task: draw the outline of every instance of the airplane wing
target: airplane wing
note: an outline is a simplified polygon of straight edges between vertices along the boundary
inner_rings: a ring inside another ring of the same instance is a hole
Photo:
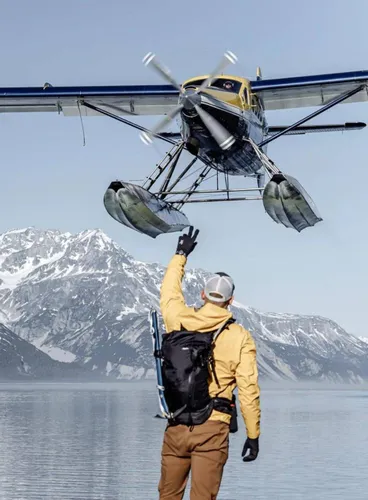
[[[83,106],[83,101],[119,115],[163,115],[168,113],[176,106],[178,98],[178,90],[170,85],[140,85],[55,87],[46,83],[43,87],[20,87],[0,88],[0,112],[41,112],[50,111],[62,113],[67,116],[73,116],[81,114],[85,116],[100,114]],[[325,105],[331,99],[344,92],[353,89],[359,85],[368,83],[368,71],[359,71],[355,72],[341,73],[251,81],[252,91],[262,98],[266,110],[272,110]],[[364,89],[343,102],[360,102],[368,100],[367,90]]]
[[[78,115],[87,116],[95,115],[102,116],[97,112],[82,105],[84,101],[118,115],[165,115],[177,105],[179,92],[170,85],[135,85],[113,86],[89,86],[55,87],[47,83],[42,87],[22,87],[0,88],[0,113],[4,112],[57,112],[62,113],[66,116],[74,116]]]
[[[368,71],[349,72],[295,77],[272,79],[266,79],[251,81],[251,87],[253,92],[263,99],[265,110],[275,110],[305,107],[321,106],[346,91],[352,90],[362,84],[368,85]],[[342,102],[347,103],[368,101],[367,87],[353,96]]]

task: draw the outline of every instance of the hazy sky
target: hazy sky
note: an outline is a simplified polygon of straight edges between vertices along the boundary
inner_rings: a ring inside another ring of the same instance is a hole
[[[257,65],[261,65],[264,78],[368,69],[367,19],[368,5],[364,0],[351,2],[332,0],[300,2],[289,0],[251,2],[243,0],[186,3],[162,0],[137,2],[78,0],[58,2],[47,0],[0,0],[1,86],[42,86],[45,81],[58,85],[164,83],[153,71],[144,67],[141,60],[148,51],[155,51],[179,81],[211,70],[227,48],[237,54],[240,63],[230,68],[233,73],[254,78]],[[300,234],[275,223],[265,213],[261,202],[189,205],[183,210],[200,232],[199,244],[188,265],[213,271],[224,270],[234,277],[237,287],[237,300],[261,310],[323,315],[335,320],[352,333],[366,335],[366,307],[368,295],[367,235],[368,130],[282,138],[269,146],[268,153],[279,167],[299,180],[315,201],[324,221]],[[80,119],[46,114],[0,114],[0,152],[2,181],[0,185],[1,231],[30,226],[77,232],[87,228],[100,228],[140,261],[158,261],[166,266],[176,246],[178,234],[160,236],[154,240],[119,225],[105,211],[102,200],[106,188],[113,179],[141,179],[150,173],[168,147],[160,141],[150,149],[142,143],[136,130],[104,117],[84,119],[87,145],[83,147]],[[316,123],[364,121],[368,118],[368,103],[340,106],[320,117]],[[289,124],[312,110],[299,109],[268,114],[269,124]],[[161,118],[142,117],[140,124],[151,125]]]

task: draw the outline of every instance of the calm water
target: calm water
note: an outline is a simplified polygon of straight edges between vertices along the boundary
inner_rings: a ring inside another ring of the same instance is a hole
[[[156,396],[152,382],[140,382],[105,385],[49,384],[0,384],[0,500],[63,499],[153,500],[158,498],[157,487],[160,470],[160,451],[164,421],[152,418],[157,412]],[[219,499],[244,500],[276,499],[361,500],[368,499],[368,391],[274,390],[262,389],[262,425],[261,452],[256,462],[247,465],[241,461],[240,455],[244,440],[244,426],[241,420],[239,433],[231,436],[230,457],[226,466]]]

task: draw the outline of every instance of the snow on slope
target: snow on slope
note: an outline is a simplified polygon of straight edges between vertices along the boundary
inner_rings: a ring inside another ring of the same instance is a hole
[[[52,358],[52,359],[66,363],[70,363],[75,361],[76,355],[68,351],[59,348],[59,347],[48,346],[43,342],[47,339],[47,334],[46,336],[36,339],[33,343],[34,346],[42,351]]]
[[[47,355],[28,342],[22,339],[4,325],[0,324],[0,381],[7,380],[30,379],[75,379],[81,379],[88,380],[92,378],[91,373],[74,363],[61,363],[52,359]]]

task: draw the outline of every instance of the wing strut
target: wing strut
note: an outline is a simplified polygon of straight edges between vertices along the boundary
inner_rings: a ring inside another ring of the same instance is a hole
[[[365,85],[361,85],[354,89],[339,95],[321,108],[312,113],[290,126],[272,136],[261,142],[258,146],[260,148],[273,141],[279,137],[286,134],[306,122],[331,108],[354,95],[364,89],[367,86]]]
[[[153,133],[150,130],[142,126],[123,118],[108,111],[91,104],[85,101],[81,101],[82,105],[104,115],[126,124],[132,127],[151,134]],[[166,136],[166,137],[162,136],[159,134],[155,134],[155,137],[159,138],[176,146],[177,141],[175,141]]]

